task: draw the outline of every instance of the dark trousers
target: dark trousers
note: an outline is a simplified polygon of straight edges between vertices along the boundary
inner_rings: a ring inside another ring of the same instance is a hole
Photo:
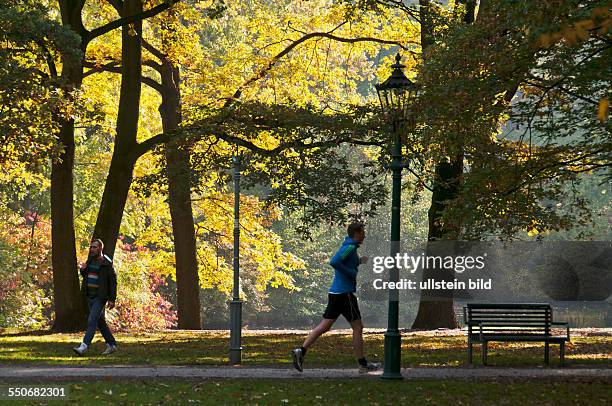
[[[83,341],[86,345],[90,346],[97,328],[99,329],[107,344],[116,345],[116,342],[105,320],[105,309],[106,301],[96,297],[95,298],[87,297],[87,301],[89,306],[89,314],[87,322],[87,329]]]

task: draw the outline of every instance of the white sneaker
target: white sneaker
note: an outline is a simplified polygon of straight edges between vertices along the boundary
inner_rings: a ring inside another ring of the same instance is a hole
[[[79,343],[81,344],[77,347],[73,348],[73,350],[77,355],[81,356],[85,353],[88,348],[88,346],[84,343]]]
[[[367,364],[365,365],[359,365],[359,372],[361,373],[365,373],[378,370],[380,368],[381,364],[367,361]]]
[[[301,372],[303,372],[303,367],[304,355],[301,348],[297,348],[293,350],[292,349],[293,364],[296,369]]]
[[[108,355],[114,353],[116,350],[117,352],[117,346],[115,345],[106,344],[106,349],[100,354],[104,355]]]

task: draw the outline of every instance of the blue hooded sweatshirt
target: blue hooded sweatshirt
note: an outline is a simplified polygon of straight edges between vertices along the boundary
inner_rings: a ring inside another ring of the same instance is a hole
[[[334,278],[331,286],[329,290],[330,293],[343,293],[356,292],[356,279],[359,263],[359,257],[357,253],[357,249],[359,245],[355,240],[347,236],[343,242],[343,244],[330,261],[330,265],[334,268],[335,272]]]

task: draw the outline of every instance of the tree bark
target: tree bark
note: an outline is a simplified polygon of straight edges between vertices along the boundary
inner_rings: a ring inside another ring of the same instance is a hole
[[[428,214],[429,225],[427,255],[432,256],[441,255],[436,251],[440,248],[446,251],[445,255],[449,254],[450,243],[440,247],[436,245],[435,241],[449,240],[459,238],[459,230],[451,228],[440,222],[446,202],[456,197],[461,187],[460,180],[463,170],[463,154],[462,152],[449,162],[443,161],[437,163],[431,204]],[[418,312],[412,328],[417,329],[456,328],[457,324],[453,307],[453,291],[448,289],[434,290],[427,290],[423,289],[421,295]],[[434,268],[423,269],[423,282],[431,279],[449,281],[454,281],[454,269]]]
[[[75,145],[74,136],[74,119],[59,119],[60,123],[59,140],[62,147],[59,157],[51,166],[52,261],[54,293],[55,319],[53,329],[57,331],[71,331],[82,330],[86,321],[86,306],[79,289],[73,214],[74,212],[73,189],[73,172]],[[128,13],[126,19],[114,21],[91,32],[87,31],[83,25],[81,15],[85,0],[58,0],[63,25],[70,28],[81,37],[81,58],[74,58],[69,55],[62,55],[62,76],[68,90],[78,89],[81,85],[84,75],[83,69],[88,42],[94,38],[125,24],[136,15],[137,22],[132,25],[139,33],[135,40],[140,41],[141,19],[153,16],[170,7],[171,3],[159,5],[147,11],[146,15],[137,15],[142,9],[141,2],[131,0],[124,2],[124,8]],[[128,159],[111,167],[113,181],[123,173],[131,174],[136,158],[127,154]],[[129,132],[130,125],[126,125],[123,121],[131,121],[125,111],[130,101],[126,101],[120,111],[121,123],[116,126]],[[111,244],[106,243],[112,239],[106,236],[104,240],[108,248],[107,252],[112,255],[118,229],[117,224],[117,232]],[[122,212],[125,202],[125,198],[122,204],[111,205],[105,212],[111,211],[120,205]],[[120,190],[126,189],[125,181],[110,188]],[[135,76],[134,72],[140,70],[132,64],[129,76]],[[139,87],[138,95],[130,94],[128,98],[139,100]],[[126,55],[135,51],[133,42]],[[123,31],[124,38],[129,29],[124,26]],[[138,111],[138,104],[131,104]],[[112,233],[100,232],[101,236]],[[136,131],[132,132],[135,142]],[[113,198],[107,196],[106,202]],[[97,232],[100,231],[96,223]],[[129,182],[126,183],[129,191]]]
[[[461,187],[461,177],[463,173],[463,166],[464,154],[462,150],[448,161],[443,159],[436,164],[432,199],[428,215],[429,226],[428,231],[428,242],[458,239],[460,235],[459,229],[450,227],[442,222],[442,216],[446,203],[457,197]],[[418,329],[454,328],[458,326],[453,307],[453,290],[431,290],[423,289],[421,295],[417,315],[411,328]],[[432,19],[430,13],[429,0],[420,0],[422,25],[421,30],[421,41],[423,45],[423,57],[426,58],[426,48],[434,44]],[[423,282],[431,279],[449,281],[454,280],[454,270],[431,268],[426,267],[423,271]],[[473,23],[475,18],[475,0],[464,0],[467,10],[464,21],[467,25]],[[439,248],[428,244],[427,255],[436,255],[431,251]]]
[[[201,329],[198,265],[196,250],[196,238],[190,194],[190,158],[189,151],[175,143],[171,142],[165,146],[165,152],[168,182],[168,202],[172,221],[176,268],[178,329]],[[167,59],[163,59],[161,68],[162,94],[162,103],[159,109],[162,118],[163,132],[167,133],[177,129],[182,119],[181,112],[180,89],[180,71]]]
[[[421,29],[420,36],[423,59],[424,61],[427,60],[426,54],[429,49],[434,43],[434,29],[435,29],[433,16],[430,9],[432,6],[430,0],[419,0],[419,12]]]
[[[74,140],[74,121],[70,120],[61,123],[59,138],[63,148],[59,161],[52,162],[51,169],[52,263],[55,318],[52,330],[64,332],[81,330],[85,325],[86,312],[84,299],[80,293],[79,277],[77,267],[76,249],[73,216],[73,168],[75,147]]]
[[[141,51],[142,29],[142,20],[122,28],[122,61],[121,84],[114,149],[110,167],[94,231],[93,238],[99,238],[104,242],[106,254],[112,257],[118,237],[124,209],[133,177],[133,171],[137,157],[134,153],[137,141],[141,87],[141,72],[142,60]],[[142,12],[142,0],[125,0],[123,4],[123,17]]]
[[[51,232],[52,244],[52,263],[55,316],[53,331],[64,332],[81,330],[85,326],[86,318],[86,308],[83,297],[80,293],[79,278],[77,267],[75,236],[73,214],[73,170],[75,150],[74,129],[74,119],[60,119],[59,141],[62,149],[57,160],[51,162],[51,214],[52,228]],[[81,58],[62,55],[62,78],[66,80],[67,90],[77,89],[81,86],[83,75],[83,65],[86,43],[81,44],[83,54]],[[59,2],[63,25],[72,29],[83,39],[85,31],[81,19],[81,11],[85,1],[73,1],[67,0]]]
[[[140,85],[136,90],[136,84],[142,80],[141,69],[141,51],[142,41],[131,41],[132,38],[126,38],[124,30],[122,49],[122,81],[115,147],[94,234],[94,238],[101,238],[105,243],[107,254],[113,255],[123,213],[133,176],[134,165],[139,155],[135,148],[137,144],[135,135],[137,127]],[[173,228],[177,282],[178,314],[178,327],[185,329],[201,329],[199,294],[199,282],[195,232],[190,195],[190,175],[189,152],[176,144],[170,143],[165,149],[169,190],[169,205]],[[180,100],[180,72],[160,51],[154,51],[162,63],[157,69],[162,80],[161,85],[154,87],[162,95],[162,103],[159,108],[164,133],[168,133],[177,128],[182,120]],[[135,13],[134,8],[125,3],[121,9],[118,3],[114,5],[122,18]],[[141,26],[133,26],[137,33],[141,33]]]

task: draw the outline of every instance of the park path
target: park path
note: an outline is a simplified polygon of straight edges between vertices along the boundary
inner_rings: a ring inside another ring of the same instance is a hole
[[[281,379],[368,378],[380,377],[382,370],[361,375],[356,369],[320,368],[306,369],[302,374],[290,368],[232,367],[167,366],[123,366],[72,367],[54,366],[0,366],[0,379],[17,379],[21,380],[38,379],[107,378],[105,379],[138,378],[146,378],[219,379],[223,378],[262,379]],[[458,367],[420,367],[401,369],[405,379],[421,379],[425,378],[442,379],[549,378],[556,379],[576,378],[612,381],[612,368],[507,368],[485,367],[462,368]]]

